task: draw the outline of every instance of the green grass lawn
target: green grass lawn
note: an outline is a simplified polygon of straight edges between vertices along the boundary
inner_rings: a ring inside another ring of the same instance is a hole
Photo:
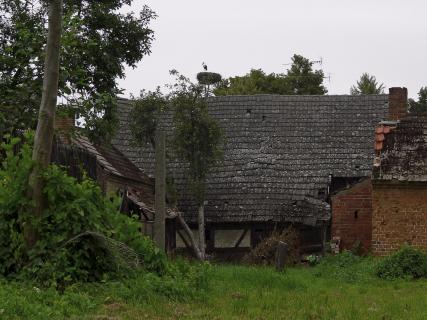
[[[427,280],[405,280],[387,281],[376,278],[373,272],[374,260],[366,259],[350,265],[322,265],[314,267],[289,268],[285,273],[277,273],[272,268],[223,265],[211,266],[198,288],[191,288],[196,285],[190,282],[183,284],[178,282],[185,280],[163,279],[143,274],[118,282],[108,282],[101,284],[88,284],[71,286],[62,295],[51,289],[39,289],[30,285],[0,281],[0,319],[206,319],[427,319]]]

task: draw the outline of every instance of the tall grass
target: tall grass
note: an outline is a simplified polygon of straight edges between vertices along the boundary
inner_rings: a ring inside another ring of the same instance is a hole
[[[0,281],[0,319],[182,319],[427,319],[427,280],[398,280],[390,281],[379,279],[375,274],[376,259],[370,258],[360,258],[348,255],[344,255],[334,258],[328,258],[315,267],[305,267],[291,268],[282,273],[277,273],[273,268],[227,265],[199,266],[178,262],[168,276],[162,278],[151,274],[139,274],[123,281],[94,284],[75,285],[69,288],[61,295],[52,289],[40,290],[28,285]]]

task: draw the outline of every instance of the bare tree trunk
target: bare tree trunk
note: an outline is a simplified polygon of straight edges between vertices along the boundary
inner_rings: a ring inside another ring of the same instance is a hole
[[[184,229],[185,233],[186,233],[190,240],[191,245],[196,256],[199,260],[203,260],[203,256],[202,253],[197,244],[193,234],[191,230],[183,218],[179,212],[177,216],[178,220]]]
[[[165,227],[166,195],[166,173],[165,150],[165,132],[163,131],[157,130],[155,139],[155,204],[154,227],[154,240],[158,247],[163,251],[165,250]]]
[[[203,202],[200,206],[199,204],[198,213],[198,222],[199,242],[199,249],[201,253],[202,260],[206,259],[205,258],[205,227],[204,210],[204,206]]]
[[[58,90],[59,69],[60,47],[62,16],[62,0],[49,0],[49,14],[48,33],[46,51],[43,86],[42,99],[40,107],[36,132],[35,136],[33,154],[32,158],[35,164],[29,178],[28,196],[34,203],[34,208],[33,215],[37,217],[41,216],[44,208],[44,201],[43,192],[44,182],[41,175],[43,170],[47,168],[50,162],[51,153],[54,130],[54,124]],[[27,245],[30,247],[34,246],[37,241],[38,236],[28,221],[25,227],[25,234]]]

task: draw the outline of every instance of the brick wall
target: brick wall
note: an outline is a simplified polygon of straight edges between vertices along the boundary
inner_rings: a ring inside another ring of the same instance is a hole
[[[408,93],[407,88],[393,87],[389,89],[389,119],[387,120],[397,120],[401,119],[406,116],[407,112],[407,101]]]
[[[73,129],[75,124],[74,118],[72,117],[68,117],[56,116],[55,121],[55,129],[65,131],[69,131]]]
[[[399,185],[385,184],[374,184],[373,193],[372,241],[372,250],[375,255],[385,255],[400,248],[402,245],[406,243],[421,249],[427,250],[427,186],[419,184],[401,183]]]
[[[360,241],[365,252],[369,250],[371,245],[372,211],[372,185],[370,179],[367,179],[346,190],[340,192],[332,197],[332,224],[331,229],[332,237],[340,237],[341,240],[340,249],[351,249],[356,242]]]

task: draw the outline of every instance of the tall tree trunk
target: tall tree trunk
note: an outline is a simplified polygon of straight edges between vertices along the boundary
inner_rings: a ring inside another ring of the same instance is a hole
[[[202,260],[206,259],[205,258],[205,228],[204,209],[204,205],[203,203],[199,205],[198,212],[198,220],[199,244],[199,248],[201,255]]]
[[[33,201],[35,207],[33,213],[35,217],[41,216],[44,208],[44,200],[43,193],[44,181],[41,175],[44,169],[48,167],[50,161],[54,130],[54,124],[58,90],[60,47],[62,16],[62,0],[49,0],[49,13],[48,34],[46,50],[42,99],[40,107],[32,157],[35,163],[29,179],[28,197]],[[38,236],[33,228],[28,221],[25,227],[25,235],[28,247],[34,246],[37,241]]]

